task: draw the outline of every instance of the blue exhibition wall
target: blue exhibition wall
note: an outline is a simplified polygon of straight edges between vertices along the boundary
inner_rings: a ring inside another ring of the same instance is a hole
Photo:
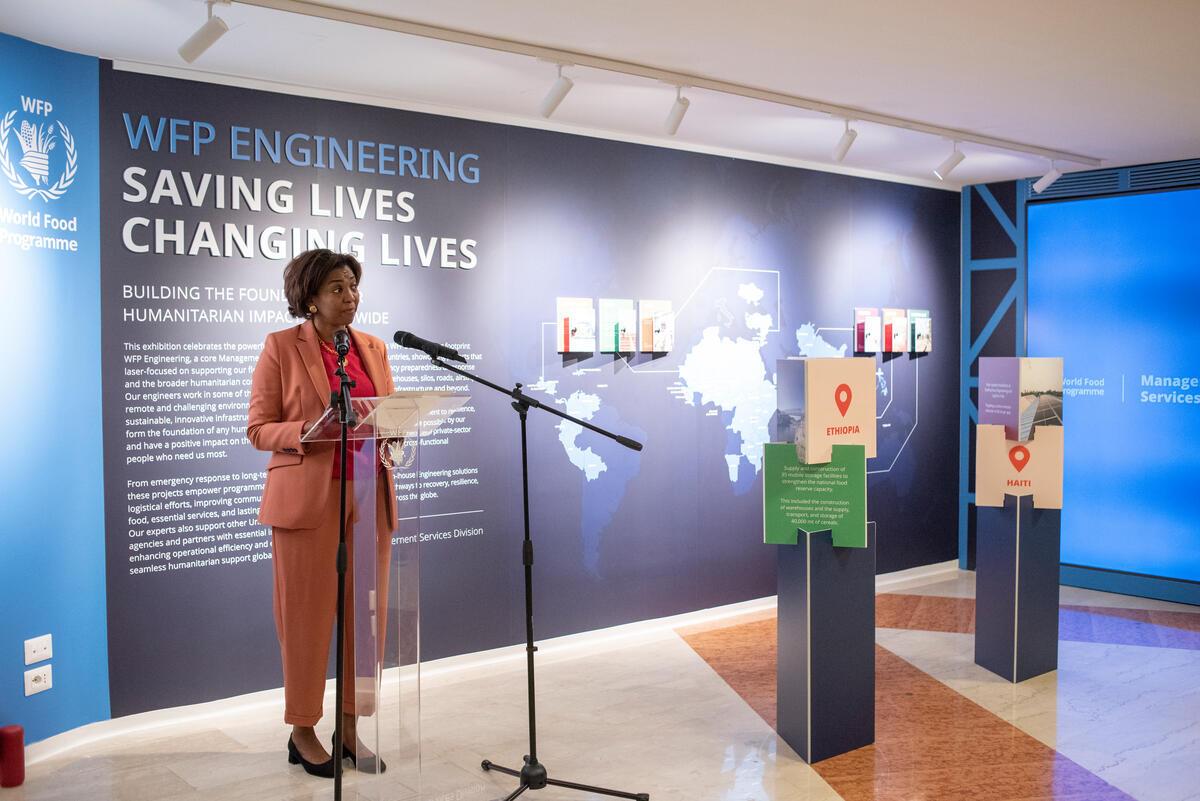
[[[1200,188],[1032,204],[1029,208],[1029,355],[1052,355],[1064,357],[1064,417],[1066,425],[1062,560],[1065,564],[1200,583],[1200,496],[1195,492],[1200,453],[1192,444],[1200,442],[1200,353],[1190,335],[1200,295]]]
[[[973,431],[977,416],[977,360],[980,355],[1062,356],[1064,360],[1064,417],[1068,417],[1065,470],[1061,580],[1066,585],[1200,604],[1196,547],[1194,483],[1195,458],[1186,444],[1196,439],[1199,364],[1185,334],[1198,295],[1196,218],[1200,192],[1200,161],[1183,161],[1068,174],[1039,195],[1028,180],[964,187],[962,197],[962,322],[959,559],[963,568],[974,565]]]
[[[103,63],[80,83],[98,97],[99,158],[79,165],[100,183],[99,276],[93,250],[84,314],[48,297],[38,317],[72,326],[90,436],[90,464],[72,473],[95,507],[64,511],[70,532],[90,547],[41,557],[40,578],[89,588],[90,641],[77,642],[50,620],[57,642],[87,654],[92,718],[201,702],[281,684],[271,605],[270,533],[254,521],[267,459],[243,439],[249,377],[265,334],[291,325],[281,293],[281,269],[293,254],[318,244],[358,253],[366,266],[358,326],[389,340],[397,328],[454,344],[481,375],[503,383],[522,382],[542,400],[646,443],[640,456],[545,416],[530,416],[539,639],[775,594],[775,550],[761,544],[761,457],[775,403],[774,364],[786,356],[850,356],[854,306],[931,309],[935,334],[932,354],[878,359],[879,456],[868,465],[869,516],[876,526],[880,573],[947,560],[954,555],[959,199],[950,192],[569,135],[123,72]],[[424,525],[404,520],[397,536],[421,539],[422,656],[428,659],[511,644],[522,639],[519,459],[516,418],[503,400],[476,393],[450,431],[422,450]],[[559,354],[555,331],[558,297],[669,300],[675,312],[675,345],[666,354]],[[406,389],[474,389],[433,369],[422,355],[391,349],[396,385]],[[26,723],[36,739],[81,723],[41,719],[17,689],[0,716]],[[23,573],[10,605],[21,620],[41,601]],[[4,542],[5,571],[14,557],[41,545],[21,532]],[[402,494],[416,482],[411,469],[398,477]],[[75,613],[77,594],[52,602]]]
[[[0,687],[0,724],[23,723],[30,741],[109,716],[106,647],[103,513],[101,487],[100,313],[98,84],[96,59],[46,48],[0,34],[0,270],[5,288],[5,326],[11,347],[0,405],[6,440],[0,452]],[[53,690],[24,697],[23,640],[47,633],[54,635]]]

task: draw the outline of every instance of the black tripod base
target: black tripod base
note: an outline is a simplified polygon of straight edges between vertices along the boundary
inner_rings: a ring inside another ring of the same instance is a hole
[[[497,765],[488,760],[483,760],[480,767],[485,771],[496,771],[519,778],[522,784],[503,801],[512,801],[527,790],[537,790],[549,786],[563,787],[569,789],[614,797],[630,799],[634,801],[649,801],[649,795],[645,793],[632,793],[549,778],[545,767],[526,754],[522,770],[517,770]]]

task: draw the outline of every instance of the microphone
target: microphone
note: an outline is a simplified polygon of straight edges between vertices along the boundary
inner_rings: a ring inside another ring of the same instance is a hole
[[[632,450],[640,452],[643,448],[643,444],[624,436],[618,435],[615,440],[620,444]]]
[[[350,348],[350,340],[348,332],[344,328],[334,332],[334,347],[339,357],[346,357]]]
[[[435,342],[427,340],[405,331],[397,331],[394,336],[394,341],[402,347],[422,351],[432,358],[449,360],[466,363],[466,359],[455,350]]]

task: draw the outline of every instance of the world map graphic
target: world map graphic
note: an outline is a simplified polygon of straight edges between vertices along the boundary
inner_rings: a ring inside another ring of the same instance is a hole
[[[773,360],[768,354],[769,334],[778,333],[775,303],[768,309],[762,304],[769,294],[756,281],[738,282],[735,292],[725,292],[712,300],[713,315],[696,332],[676,331],[679,344],[691,341],[679,360],[677,369],[653,371],[676,374],[663,387],[687,409],[726,420],[727,446],[723,456],[729,480],[735,487],[762,472],[763,446],[770,441],[769,425],[777,404]],[[640,469],[637,455],[601,437],[591,436],[578,424],[563,419],[557,425],[558,440],[569,462],[583,477],[581,529],[585,567],[594,574],[599,568],[600,539],[624,497],[625,491]],[[637,439],[643,432],[603,398],[602,380],[595,370],[577,369],[553,380],[544,377],[529,389],[547,395],[569,415]],[[846,357],[849,345],[829,343],[814,323],[807,321],[791,332],[795,350],[785,346],[792,356],[807,357]],[[886,397],[888,386],[879,370],[880,392]],[[622,374],[615,380],[632,380],[632,370]]]

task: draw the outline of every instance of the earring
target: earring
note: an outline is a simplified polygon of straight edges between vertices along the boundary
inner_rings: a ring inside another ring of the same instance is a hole
[[[317,311],[317,307],[314,305],[310,304],[308,308],[309,313],[314,315]]]

